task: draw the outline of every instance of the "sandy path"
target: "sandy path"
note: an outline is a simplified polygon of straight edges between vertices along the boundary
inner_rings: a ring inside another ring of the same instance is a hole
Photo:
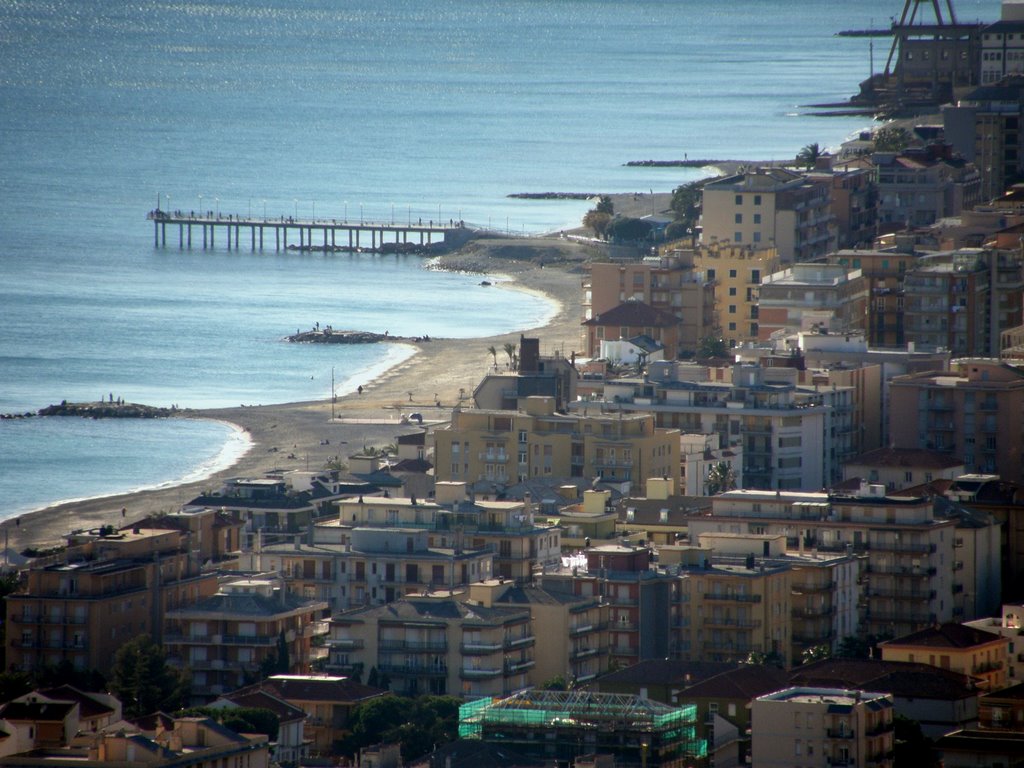
[[[364,386],[364,393],[338,397],[333,416],[330,401],[292,403],[266,406],[200,410],[191,413],[198,417],[218,419],[236,424],[248,432],[254,447],[233,466],[204,480],[180,486],[59,505],[20,516],[20,524],[12,520],[0,525],[7,533],[12,554],[30,545],[41,546],[61,543],[68,532],[109,524],[119,525],[154,512],[175,510],[205,488],[217,488],[226,478],[259,475],[276,468],[319,469],[333,455],[343,458],[368,446],[379,446],[394,442],[396,436],[414,430],[399,423],[401,412],[420,411],[426,421],[446,421],[462,390],[469,395],[493,361],[487,347],[497,347],[499,364],[503,361],[502,345],[519,341],[520,331],[495,337],[453,340],[439,339],[419,345],[419,352]],[[558,303],[558,313],[546,327],[522,330],[522,334],[540,338],[543,355],[557,350],[567,355],[580,348],[580,261],[587,255],[578,247],[560,240],[529,240],[513,239],[475,242],[461,253],[444,259],[444,266],[509,275],[515,279],[514,289],[541,292]],[[504,290],[493,286],[479,290]]]

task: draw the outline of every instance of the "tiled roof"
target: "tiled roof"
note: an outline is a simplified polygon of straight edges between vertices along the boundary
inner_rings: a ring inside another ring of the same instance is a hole
[[[879,645],[892,647],[911,646],[923,646],[939,648],[954,648],[963,649],[985,644],[1002,639],[1000,635],[995,634],[954,622],[949,622],[941,625],[926,628],[892,640],[885,641]]]
[[[735,668],[735,664],[724,662],[709,662],[660,659],[649,659],[604,675],[598,679],[597,684],[600,688],[604,683],[638,685],[682,685],[687,686]]]
[[[258,594],[234,593],[227,594],[217,593],[193,605],[176,609],[171,613],[190,615],[198,613],[212,613],[236,615],[271,617],[310,607],[320,607],[320,602],[307,600],[288,593],[283,597],[270,597]]]
[[[759,696],[786,688],[789,684],[786,672],[774,666],[743,664],[737,667],[701,681],[685,689],[681,697],[688,699],[709,698],[751,700]]]
[[[52,700],[77,702],[79,706],[79,713],[82,718],[90,718],[113,714],[114,710],[106,704],[89,696],[89,694],[69,685],[63,685],[58,687],[38,691],[40,695]]]
[[[245,690],[226,694],[221,698],[240,707],[268,709],[278,716],[280,722],[290,722],[304,719],[306,715],[305,711],[292,705],[268,690],[259,689],[257,690]]]
[[[863,465],[882,467],[911,467],[923,469],[946,469],[964,465],[963,461],[944,453],[922,449],[909,449],[889,447],[883,447],[859,455],[849,460],[844,464]]]
[[[955,700],[977,696],[977,690],[972,686],[970,678],[962,674],[920,663],[887,661],[876,659],[859,659],[833,658],[810,663],[796,668],[790,672],[790,683],[794,685],[870,690],[889,693],[898,698],[912,698],[946,700]]]
[[[279,698],[289,702],[314,701],[351,704],[385,695],[387,691],[362,684],[346,677],[333,677],[276,675],[256,684],[236,691],[230,695],[247,694],[255,690],[266,689]]]
[[[585,326],[603,326],[610,325],[632,327],[670,327],[678,324],[678,319],[670,314],[639,301],[627,301],[611,309],[599,314],[584,322]]]
[[[74,708],[74,704],[66,702],[31,701],[23,702],[10,702],[0,707],[0,718],[16,721],[63,721]]]

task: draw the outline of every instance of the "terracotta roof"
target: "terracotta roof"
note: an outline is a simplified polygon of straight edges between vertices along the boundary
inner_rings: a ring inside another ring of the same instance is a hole
[[[38,691],[40,695],[52,700],[78,702],[80,716],[85,719],[113,714],[114,709],[99,700],[92,698],[89,694],[69,685],[64,685],[57,687]]]
[[[963,461],[944,453],[922,449],[911,449],[884,447],[863,453],[845,462],[846,465],[866,465],[880,467],[912,467],[924,469],[945,469],[963,466]]]
[[[890,693],[896,698],[912,698],[946,700],[956,700],[976,696],[977,692],[968,676],[921,663],[886,661],[874,659],[832,658],[815,662],[794,668],[789,674],[790,684],[797,685],[868,690]]]
[[[306,712],[300,708],[292,705],[275,695],[272,691],[260,689],[239,691],[223,695],[221,698],[240,707],[266,709],[272,711],[282,723],[304,720],[306,716]]]
[[[789,687],[788,677],[785,671],[776,667],[750,664],[743,664],[733,669],[726,671],[697,683],[685,689],[681,697],[687,700],[698,698],[721,699],[729,698],[749,701],[760,696]]]
[[[922,646],[940,648],[969,648],[1004,639],[999,635],[953,622],[949,622],[938,626],[929,627],[907,635],[880,643],[881,647]]]
[[[596,683],[600,689],[605,683],[636,685],[690,685],[735,668],[736,664],[724,662],[687,661],[663,659],[651,659],[642,661],[625,668],[601,676]]]
[[[277,697],[289,703],[301,701],[313,701],[354,704],[380,696],[387,695],[387,691],[362,684],[346,677],[308,676],[275,675],[259,683],[239,689],[229,695],[245,695],[260,690],[267,690]]]
[[[677,325],[679,321],[675,316],[639,301],[627,301],[605,312],[599,314],[584,322],[584,326],[605,326],[609,325],[631,327],[671,327]]]

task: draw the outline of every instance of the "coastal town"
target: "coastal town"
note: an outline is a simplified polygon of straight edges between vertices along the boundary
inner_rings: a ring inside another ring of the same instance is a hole
[[[393,335],[382,329],[336,330],[328,317],[280,343],[410,345],[412,356],[346,395],[327,400],[204,410],[156,408],[115,399],[65,403],[5,418],[209,418],[237,425],[251,447],[234,465],[198,482],[70,503],[3,521],[3,668],[0,670],[0,766],[194,766],[198,768],[269,768],[270,766],[664,768],[1024,765],[1024,3],[1002,0],[1002,18],[977,24],[946,23],[937,4],[907,0],[887,77],[873,77],[852,105],[897,117],[830,149],[796,146],[791,160],[709,162],[707,177],[669,192],[596,195],[579,227],[540,238],[471,230],[460,219],[458,247],[429,249],[433,267],[503,277],[472,290],[528,290],[558,305],[546,326],[475,340]],[[933,6],[939,19],[915,25],[918,6]]]

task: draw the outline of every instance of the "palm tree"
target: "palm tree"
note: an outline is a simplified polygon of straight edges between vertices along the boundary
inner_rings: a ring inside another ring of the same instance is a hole
[[[503,345],[503,350],[509,358],[509,367],[511,370],[515,370],[515,361],[517,348],[516,344],[510,342]]]
[[[492,355],[493,361],[493,365],[496,370],[497,366],[497,350],[495,346],[492,345],[487,348],[487,351]]]
[[[706,480],[706,494],[711,496],[736,488],[736,480],[735,473],[729,464],[723,461],[717,463],[710,468]]]
[[[807,145],[801,149],[796,158],[797,164],[809,169],[814,167],[818,159],[822,154],[819,144],[815,142]]]

